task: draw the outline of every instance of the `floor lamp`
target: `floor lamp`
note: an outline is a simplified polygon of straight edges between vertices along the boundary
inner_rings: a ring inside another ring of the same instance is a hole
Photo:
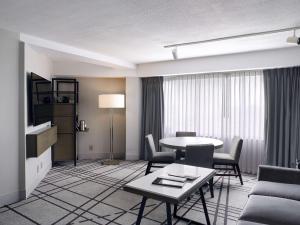
[[[113,138],[114,118],[113,119],[114,114],[114,109],[126,108],[125,107],[125,95],[123,94],[100,94],[98,97],[98,107],[101,109],[110,109],[110,146],[109,159],[104,161],[103,163],[107,165],[116,165],[120,162],[118,160],[114,160]]]

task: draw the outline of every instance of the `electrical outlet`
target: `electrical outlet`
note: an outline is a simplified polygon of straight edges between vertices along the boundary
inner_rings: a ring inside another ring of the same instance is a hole
[[[39,173],[39,166],[37,164],[37,173]]]
[[[89,145],[89,151],[93,151],[93,145]]]

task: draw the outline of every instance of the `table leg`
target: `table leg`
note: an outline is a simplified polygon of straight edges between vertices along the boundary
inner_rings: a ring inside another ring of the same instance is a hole
[[[140,207],[138,217],[136,223],[136,225],[140,225],[144,210],[147,198],[145,197],[143,197]]]
[[[201,199],[204,211],[207,224],[208,225],[210,225],[210,221],[207,209],[205,200],[204,195],[202,188],[203,187],[199,188],[200,194]]]
[[[166,207],[167,217],[167,225],[172,225],[172,219],[171,208],[170,203],[166,203]]]
[[[174,206],[174,212],[173,213],[174,217],[177,216],[177,209],[178,205],[176,203]]]

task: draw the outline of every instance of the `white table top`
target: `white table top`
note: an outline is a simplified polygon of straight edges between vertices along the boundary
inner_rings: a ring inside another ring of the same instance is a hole
[[[168,148],[177,149],[185,149],[187,145],[195,145],[212,144],[214,145],[216,149],[223,147],[223,142],[220,140],[212,138],[200,137],[167,137],[169,138],[164,138],[160,140],[160,145]]]
[[[139,178],[129,183],[124,186],[124,190],[133,193],[138,194],[143,196],[161,201],[165,201],[171,203],[177,203],[183,200],[188,196],[194,192],[200,187],[204,184],[215,175],[216,171],[213,169],[191,166],[173,163],[165,167],[145,176]],[[171,172],[180,174],[184,173],[189,174],[195,174],[199,177],[195,180],[186,182],[182,188],[169,187],[165,186],[152,184],[152,183],[157,177],[166,175]]]

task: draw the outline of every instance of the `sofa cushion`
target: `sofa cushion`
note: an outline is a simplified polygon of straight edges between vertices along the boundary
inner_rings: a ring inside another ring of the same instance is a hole
[[[253,222],[240,220],[241,221],[238,221],[237,225],[268,225],[266,224],[265,224]]]
[[[250,195],[258,195],[271,196],[284,198],[296,200],[300,201],[300,185],[292,184],[280,183],[265,181],[259,181],[253,188],[251,192],[250,191]]]
[[[255,195],[251,195],[249,198],[247,203],[240,218],[240,220],[272,225],[300,225],[300,202],[298,201],[282,198],[266,196]]]

